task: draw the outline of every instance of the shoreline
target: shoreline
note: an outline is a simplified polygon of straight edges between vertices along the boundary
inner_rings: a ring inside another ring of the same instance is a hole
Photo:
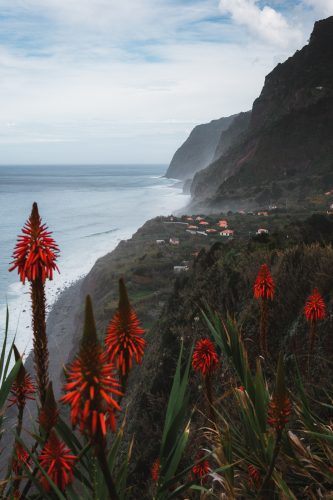
[[[71,360],[71,356],[74,351],[76,336],[78,329],[78,325],[76,325],[77,313],[82,299],[81,294],[81,287],[85,277],[81,277],[60,292],[56,300],[52,305],[48,314],[46,328],[48,340],[49,360],[49,367],[50,379],[53,383],[53,387],[56,399],[60,396],[61,388],[61,382],[63,367]],[[33,374],[33,349],[29,353],[25,362],[25,367]]]
[[[59,296],[70,285],[88,274],[97,260],[115,248],[121,240],[128,240],[148,220],[160,214],[169,215],[188,203],[181,193],[181,189],[173,187],[175,182],[162,177],[167,167],[160,168],[129,169],[124,172],[120,169],[105,169],[100,172],[101,179],[92,184],[92,188],[87,190],[87,186],[95,171],[84,172],[77,168],[75,172],[81,184],[74,189],[71,183],[66,180],[66,172],[61,169],[56,174],[59,184],[55,191],[45,172],[40,178],[42,189],[27,195],[25,191],[18,191],[18,200],[16,213],[9,212],[3,221],[4,241],[0,273],[3,277],[1,285],[0,309],[1,331],[0,338],[3,339],[7,303],[10,312],[8,338],[8,343],[14,339],[19,350],[27,359],[32,348],[30,301],[29,286],[23,286],[15,273],[8,275],[8,264],[11,260],[11,254],[16,243],[15,232],[6,229],[16,226],[19,233],[25,217],[16,214],[28,214],[31,207],[31,199],[36,199],[39,204],[42,216],[48,224],[61,250],[59,260],[60,276],[55,275],[53,281],[47,284],[46,290],[47,300],[47,314],[51,311]],[[54,211],[54,198],[61,199],[61,211]],[[20,172],[14,172],[10,186],[16,186]],[[87,191],[87,200],[83,199],[79,194],[80,190]],[[70,214],[67,209],[67,204],[72,209]],[[120,229],[109,234],[115,227]],[[1,202],[5,205],[6,198]],[[27,173],[33,173],[28,168]]]

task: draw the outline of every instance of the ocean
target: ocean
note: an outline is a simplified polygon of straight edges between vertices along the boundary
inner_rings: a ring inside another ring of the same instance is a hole
[[[8,270],[17,236],[30,214],[32,203],[36,200],[43,221],[47,224],[60,248],[58,263],[60,274],[56,273],[53,281],[48,281],[46,285],[48,309],[52,306],[61,290],[89,272],[96,260],[114,249],[120,240],[129,238],[145,221],[158,215],[166,215],[171,214],[185,206],[188,199],[177,186],[177,181],[163,178],[166,169],[166,165],[139,165],[65,166],[56,165],[52,166],[0,166],[0,341],[3,340],[5,324],[6,306],[9,310],[9,342],[14,338],[18,349],[26,355],[31,350],[32,342],[29,290],[29,284],[21,285],[16,270],[9,274]]]

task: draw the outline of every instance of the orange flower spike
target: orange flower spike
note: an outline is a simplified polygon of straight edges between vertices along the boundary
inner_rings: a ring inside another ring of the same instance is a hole
[[[249,484],[257,490],[259,489],[261,482],[261,476],[260,472],[253,464],[248,465]]]
[[[43,284],[47,278],[52,280],[54,270],[58,270],[56,261],[59,251],[58,246],[50,235],[53,234],[47,230],[46,225],[42,223],[38,210],[37,203],[33,203],[32,213],[22,229],[22,235],[18,236],[18,241],[14,250],[13,256],[12,267],[8,270],[11,271],[17,268],[20,279],[24,284],[26,279],[33,282],[37,277],[41,276]]]
[[[61,491],[64,491],[68,484],[72,483],[73,477],[73,469],[74,463],[77,459],[65,445],[57,436],[55,432],[52,430],[50,436],[41,452],[39,456],[39,462],[41,466],[51,479]],[[46,491],[50,491],[50,485],[47,479],[44,475],[40,474],[40,482]]]
[[[206,453],[202,450],[197,453],[195,461],[196,460],[197,463],[193,466],[192,471],[194,475],[197,479],[201,479],[205,477],[211,471],[210,466],[208,460],[202,460]]]
[[[315,288],[312,293],[307,300],[304,308],[304,312],[306,319],[310,324],[309,349],[308,370],[310,366],[310,356],[313,352],[315,343],[316,335],[316,325],[318,321],[325,319],[326,315],[326,306],[323,298],[319,292],[317,288]]]
[[[219,362],[219,358],[214,345],[210,339],[201,339],[196,342],[194,350],[192,357],[192,365],[194,370],[201,372],[203,376],[205,376],[213,372],[217,367]]]
[[[121,411],[119,404],[115,401],[114,396],[122,396],[123,394],[120,390],[120,384],[115,375],[115,367],[113,363],[108,361],[107,353],[103,351],[98,342],[91,300],[90,296],[87,296],[86,301],[84,330],[79,354],[66,371],[67,383],[64,387],[65,394],[60,401],[71,406],[71,419],[73,427],[79,426],[81,432],[86,433],[95,440],[106,435],[107,425],[115,432],[115,411]]]
[[[45,401],[39,413],[39,423],[43,428],[45,432],[49,433],[53,427],[57,424],[59,412],[57,406],[53,391],[52,382],[50,382],[47,389]]]
[[[254,291],[254,296],[257,300],[261,299],[260,302],[260,327],[259,342],[260,346],[261,354],[265,356],[268,354],[267,336],[268,330],[268,300],[273,300],[275,291],[275,285],[274,281],[267,264],[263,264],[260,269],[255,280],[253,289]]]
[[[31,459],[26,451],[21,444],[17,442],[15,445],[15,450],[14,459],[12,463],[12,470],[15,475],[17,475],[21,474],[23,465],[29,466]]]
[[[152,467],[151,468],[151,477],[153,481],[153,482],[157,482],[159,478],[160,468],[160,460],[158,457],[153,463]]]
[[[273,300],[275,291],[275,284],[269,269],[267,265],[263,264],[260,269],[256,278],[254,285],[254,297],[257,299],[261,298]]]
[[[16,405],[21,407],[25,405],[27,399],[34,400],[35,398],[33,397],[36,392],[36,389],[32,381],[30,374],[26,370],[22,363],[15,380],[10,390],[11,394],[8,407]],[[21,357],[15,345],[14,344],[13,349],[15,357],[16,363]]]
[[[274,428],[276,432],[281,433],[284,428],[289,421],[289,417],[291,413],[291,403],[285,385],[285,379],[284,366],[282,354],[280,354],[278,364],[276,383],[275,389],[271,400],[269,404],[267,421],[270,426]]]
[[[105,345],[111,361],[116,363],[118,369],[122,377],[126,377],[131,369],[134,357],[137,364],[141,364],[146,343],[143,337],[145,331],[140,327],[140,323],[135,312],[130,305],[125,284],[122,278],[119,281],[119,304],[118,309],[109,324],[105,340]]]
[[[322,320],[326,317],[326,306],[323,298],[319,292],[317,288],[315,288],[312,293],[308,298],[305,305],[304,309],[305,317],[308,322],[316,323],[317,321]]]

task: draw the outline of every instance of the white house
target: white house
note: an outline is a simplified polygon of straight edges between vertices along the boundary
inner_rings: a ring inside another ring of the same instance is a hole
[[[179,266],[174,266],[173,270],[174,270],[175,273],[187,272],[189,269],[190,268],[186,265],[181,265]]]
[[[157,239],[159,240],[156,240],[156,244],[159,245],[165,245],[165,240],[161,239],[162,240]]]
[[[220,236],[225,237],[233,237],[234,233],[234,230],[228,229],[226,229],[220,232]]]
[[[169,240],[170,245],[179,245],[180,242],[178,238],[171,237]]]
[[[268,234],[269,234],[269,231],[268,230],[263,228],[259,228],[256,233],[257,235]]]

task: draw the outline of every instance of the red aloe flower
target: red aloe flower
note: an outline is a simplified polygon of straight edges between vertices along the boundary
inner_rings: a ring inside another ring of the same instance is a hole
[[[278,398],[274,396],[273,397],[269,404],[268,415],[267,421],[269,425],[273,427],[276,431],[280,431],[284,429],[289,420],[289,417],[291,413],[291,404],[290,399],[286,396],[283,398]]]
[[[58,420],[59,410],[58,412],[57,404],[55,400],[53,391],[52,382],[50,382],[47,389],[46,393],[45,402],[40,410],[38,419],[40,424],[48,434],[56,424]]]
[[[105,340],[106,348],[112,362],[116,362],[119,371],[122,377],[126,377],[132,367],[132,361],[135,357],[136,364],[141,364],[145,346],[145,341],[142,337],[145,332],[140,326],[140,323],[135,312],[130,305],[125,285],[123,279],[119,279],[119,304],[118,308],[108,327],[107,334]]]
[[[22,229],[22,235],[18,236],[18,241],[14,250],[12,266],[8,271],[11,271],[17,268],[22,282],[25,283],[25,280],[34,281],[37,277],[41,277],[43,284],[48,277],[52,281],[54,270],[58,270],[56,263],[57,255],[59,252],[59,248],[51,236],[51,232],[47,231],[47,227],[42,222],[38,212],[38,206],[34,202],[31,215]]]
[[[36,399],[31,395],[35,394],[36,390],[29,373],[25,373],[23,379],[20,383],[14,382],[12,386],[10,391],[12,395],[9,399],[10,405],[9,403],[8,407],[15,405],[19,406],[24,400],[24,403],[27,399],[32,400]]]
[[[217,368],[219,360],[215,347],[213,343],[210,339],[201,339],[196,342],[194,350],[192,357],[192,365],[194,370],[201,372],[203,376],[205,376],[213,372]]]
[[[46,278],[53,279],[53,270],[58,270],[56,260],[59,250],[46,226],[42,222],[38,210],[37,203],[33,203],[32,212],[22,231],[22,235],[18,237],[18,242],[14,250],[12,266],[9,270],[11,271],[17,268],[21,280],[24,284],[26,279],[30,281],[31,287],[32,317],[34,357],[37,385],[41,403],[44,404],[46,391],[49,382],[48,369],[49,358],[48,354],[46,330],[46,311],[45,282]]]
[[[315,288],[312,293],[308,298],[305,305],[304,310],[305,315],[308,322],[312,322],[314,323],[325,318],[326,314],[326,306],[323,298],[319,292],[317,288]]]
[[[254,285],[254,297],[257,299],[261,298],[273,300],[274,297],[275,287],[274,281],[267,265],[263,264],[260,269],[256,278]]]
[[[21,472],[23,465],[25,465],[29,466],[30,460],[31,460],[28,453],[27,452],[20,443],[16,443],[15,447],[14,458],[13,462],[12,463],[12,471],[13,471],[15,475],[19,475]]]
[[[202,460],[206,453],[202,450],[197,453],[195,461],[196,461],[195,465],[193,466],[192,471],[194,475],[197,479],[201,479],[205,477],[210,471],[210,466],[208,460]]]
[[[158,457],[153,463],[151,470],[151,476],[153,481],[156,482],[157,482],[159,478],[160,466],[160,460]]]
[[[308,298],[305,305],[304,310],[305,315],[306,319],[310,324],[309,354],[311,354],[313,350],[315,342],[316,334],[316,324],[319,320],[323,320],[326,316],[326,306],[323,298],[319,292],[316,287]],[[310,356],[309,358],[309,364],[310,362]]]
[[[267,420],[268,424],[274,428],[279,435],[288,422],[291,411],[291,404],[285,384],[285,380],[284,365],[282,354],[280,354],[278,364],[276,380],[276,383],[274,391],[273,396],[269,404],[268,412],[268,416]]]
[[[86,432],[95,440],[106,435],[106,429],[109,425],[114,432],[116,427],[115,411],[122,411],[112,395],[123,396],[119,389],[120,385],[115,376],[115,368],[113,363],[108,362],[107,354],[98,343],[91,300],[89,295],[86,300],[85,321],[84,330],[79,354],[66,371],[67,383],[64,387],[65,394],[60,400],[71,405],[71,420],[74,427],[79,424],[81,432]]]
[[[267,347],[268,316],[268,300],[273,300],[274,297],[275,287],[274,281],[267,265],[263,264],[260,268],[254,284],[254,297],[257,299],[261,299],[260,322],[260,337],[259,337],[261,353],[266,355],[268,350]]]
[[[8,400],[10,404],[7,406],[10,407],[16,405],[17,407],[22,408],[24,407],[27,399],[32,400],[36,399],[32,396],[36,393],[36,390],[30,375],[26,370],[22,363],[15,380],[12,385],[10,391],[12,396]],[[14,344],[13,349],[15,357],[16,363],[21,357],[15,345]]]
[[[250,464],[249,466],[248,464],[248,474],[250,479],[249,482],[250,486],[254,487],[255,489],[259,489],[261,481],[261,476],[260,472],[254,465]]]
[[[67,485],[73,481],[73,468],[74,462],[77,458],[76,456],[72,455],[70,450],[65,445],[57,436],[55,432],[52,430],[50,436],[42,450],[39,456],[39,462],[41,466],[58,488],[62,491],[64,491]],[[50,485],[46,477],[40,474],[40,481],[46,491],[50,491]]]

